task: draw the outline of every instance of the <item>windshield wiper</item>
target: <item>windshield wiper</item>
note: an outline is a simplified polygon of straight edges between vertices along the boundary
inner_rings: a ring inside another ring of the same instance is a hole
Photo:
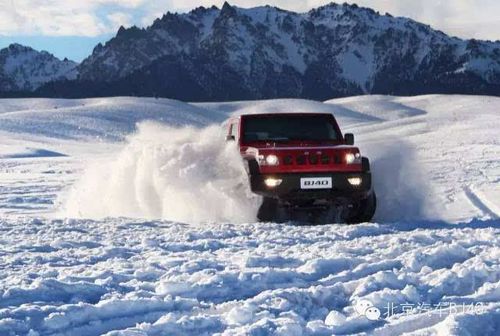
[[[286,141],[290,141],[291,139],[283,137],[278,137],[280,138],[270,138],[260,140],[262,141],[272,141],[279,142]]]
[[[288,140],[293,141],[310,141],[325,142],[338,141],[338,139],[324,139],[312,138],[303,137],[299,138],[291,138]]]

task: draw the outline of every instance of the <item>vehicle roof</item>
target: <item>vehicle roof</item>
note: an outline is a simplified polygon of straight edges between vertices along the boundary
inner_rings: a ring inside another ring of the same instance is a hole
[[[239,118],[244,117],[250,117],[254,116],[256,117],[275,116],[279,115],[280,116],[305,116],[324,115],[333,116],[333,114],[332,113],[324,112],[276,112],[272,113],[266,112],[268,113],[250,113],[233,116],[231,119]]]

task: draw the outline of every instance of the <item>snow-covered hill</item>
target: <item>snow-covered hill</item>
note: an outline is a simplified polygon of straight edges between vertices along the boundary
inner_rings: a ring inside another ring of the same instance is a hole
[[[448,36],[425,25],[406,18],[397,18],[353,5],[332,3],[304,13],[296,13],[269,6],[250,8],[241,8],[225,3],[222,7],[198,8],[188,13],[178,14],[168,13],[145,29],[121,27],[114,38],[96,47],[91,55],[79,65],[80,80],[72,83],[50,84],[41,90],[42,95],[76,97],[128,95],[172,97],[187,101],[210,101],[288,97],[300,97],[320,100],[366,93],[409,95],[429,93],[500,94],[500,42],[465,40]]]
[[[224,334],[329,335],[334,334],[403,335],[497,335],[500,331],[500,137],[500,98],[440,95],[415,97],[365,96],[319,102],[289,99],[245,102],[188,104],[166,99],[112,98],[73,100],[31,99],[0,100],[0,335],[183,335]],[[218,126],[230,114],[266,111],[325,111],[335,113],[344,130],[354,132],[362,151],[371,158],[380,202],[374,223],[349,226],[334,224],[315,227],[254,222],[255,198],[247,198],[244,177],[232,147],[224,143]],[[382,313],[381,319],[371,320],[356,311],[360,300],[367,300]]]
[[[32,91],[51,81],[64,79],[69,80],[76,79],[78,72],[76,68],[78,63],[67,60],[60,60],[54,56],[44,51],[40,52],[28,47],[17,44],[12,44],[8,47],[0,50],[0,92],[7,92]]]

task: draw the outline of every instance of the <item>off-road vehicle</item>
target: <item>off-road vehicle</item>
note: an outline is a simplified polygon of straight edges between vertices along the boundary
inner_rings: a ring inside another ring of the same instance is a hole
[[[228,121],[227,140],[237,142],[247,169],[251,190],[264,198],[257,215],[260,221],[278,221],[295,220],[324,223],[338,222],[347,223],[357,223],[370,221],[374,215],[376,207],[376,197],[372,185],[372,179],[369,160],[361,155],[359,149],[354,146],[354,135],[348,133],[343,135],[333,115],[326,113],[274,113],[270,114],[247,114],[232,118]]]

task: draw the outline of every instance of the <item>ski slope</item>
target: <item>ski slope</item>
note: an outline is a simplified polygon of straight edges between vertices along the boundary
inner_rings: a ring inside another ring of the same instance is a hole
[[[38,99],[1,99],[0,107],[0,335],[326,335],[499,335],[500,327],[500,98],[437,95],[415,97],[365,96],[319,102],[291,99],[245,102],[189,104],[167,99],[129,98],[107,98],[76,100]],[[293,224],[256,223],[255,212],[260,200],[249,192],[234,146],[224,143],[220,124],[233,113],[288,112],[332,112],[344,131],[354,132],[362,152],[371,158],[379,204],[374,222],[353,226],[338,225],[304,226]],[[368,301],[381,316],[373,316],[358,307]]]

